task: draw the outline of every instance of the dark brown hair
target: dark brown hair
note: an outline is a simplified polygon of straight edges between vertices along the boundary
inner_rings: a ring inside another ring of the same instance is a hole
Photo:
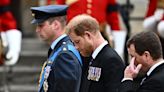
[[[127,47],[129,48],[132,43],[135,47],[136,52],[140,55],[141,55],[146,51],[148,51],[152,57],[154,61],[155,60],[156,60],[162,57],[162,49],[159,37],[156,35],[156,33],[149,31],[143,31],[145,32],[141,32],[131,37],[127,42]]]
[[[51,23],[50,24],[55,20],[59,21],[60,22],[62,27],[64,28],[66,25],[66,16],[60,16],[56,17],[52,17],[47,20]]]

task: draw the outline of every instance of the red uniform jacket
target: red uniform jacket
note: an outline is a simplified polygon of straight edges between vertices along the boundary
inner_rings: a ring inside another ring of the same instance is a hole
[[[0,32],[5,32],[11,29],[16,29],[17,25],[16,26],[16,21],[14,17],[9,8],[10,0],[0,0]],[[0,54],[0,65],[4,64],[3,63],[3,59],[1,55],[1,51]],[[3,49],[1,48],[0,48],[1,50]]]
[[[15,17],[14,19],[13,15],[9,9],[10,0],[1,0],[0,3],[0,33],[2,31],[6,31],[12,29],[16,29],[16,26],[17,28]]]
[[[119,20],[118,15],[118,13],[116,9],[117,8],[117,4],[115,0],[102,0],[104,1],[100,0],[78,0],[74,3],[70,4],[68,11],[68,21],[75,16],[79,14],[88,14],[97,19],[100,24],[107,23],[110,25],[112,30],[120,30]],[[56,0],[56,3],[59,4],[65,4],[66,0]]]
[[[149,2],[146,15],[145,18],[149,17],[153,15],[154,15],[155,12],[158,6],[157,5],[158,0],[149,0]],[[164,16],[163,19],[161,20],[164,20]]]

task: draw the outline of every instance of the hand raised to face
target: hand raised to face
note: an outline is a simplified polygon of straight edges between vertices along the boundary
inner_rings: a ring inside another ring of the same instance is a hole
[[[136,77],[138,74],[142,66],[143,65],[139,64],[137,66],[134,64],[135,60],[135,57],[133,57],[131,61],[130,62],[130,63],[126,68],[124,72],[124,78],[132,78],[132,79]]]

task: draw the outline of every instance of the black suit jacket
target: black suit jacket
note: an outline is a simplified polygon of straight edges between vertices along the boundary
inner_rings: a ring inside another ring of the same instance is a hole
[[[146,78],[142,84],[142,86],[141,84],[137,90],[135,90],[133,88],[134,82],[129,80],[127,80],[123,82],[122,82],[120,87],[119,92],[164,92],[164,64],[162,64],[160,65],[153,70],[151,74],[148,76]]]
[[[81,77],[82,72],[82,68],[77,58],[71,51],[67,50],[63,50],[61,51],[60,51],[58,55],[56,57],[53,63],[51,68],[52,70],[50,72],[48,79],[48,92],[79,92]],[[65,42],[73,45],[71,41],[70,40],[69,36],[65,37],[57,43],[57,44],[53,50],[50,49],[48,53],[48,57],[51,56],[51,53],[57,51],[59,47],[63,47],[61,46],[66,45],[62,43]],[[41,91],[42,92],[43,92],[43,86]]]
[[[116,92],[116,91],[118,87],[121,82],[121,80],[123,77],[123,72],[125,67],[122,60],[121,59],[117,53],[108,45],[106,45],[99,53],[96,57],[94,61],[93,59],[93,63],[90,66],[101,68],[101,75],[99,81],[89,80],[87,79],[88,73],[88,66],[87,69],[84,69],[83,74],[81,85],[80,92]]]

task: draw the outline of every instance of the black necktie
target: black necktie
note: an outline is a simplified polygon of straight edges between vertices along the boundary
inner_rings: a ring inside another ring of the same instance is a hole
[[[91,59],[89,63],[89,66],[92,65],[94,59],[93,58],[92,56]]]

